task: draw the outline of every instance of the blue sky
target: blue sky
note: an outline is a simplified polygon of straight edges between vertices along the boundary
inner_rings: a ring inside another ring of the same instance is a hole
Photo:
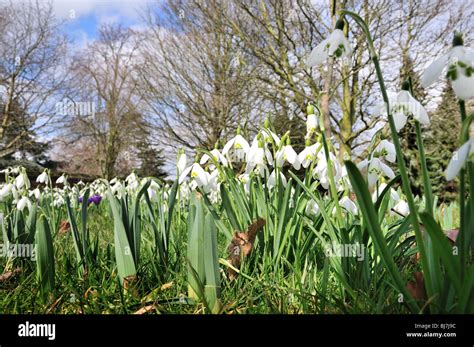
[[[125,27],[130,27],[136,29],[141,27],[140,11],[147,6],[158,3],[160,1],[146,0],[140,0],[136,1],[130,0],[53,0],[53,6],[56,17],[65,21],[64,26],[64,31],[72,38],[75,45],[82,47],[88,42],[94,40],[98,34],[98,29],[103,23],[116,24],[120,24]]]

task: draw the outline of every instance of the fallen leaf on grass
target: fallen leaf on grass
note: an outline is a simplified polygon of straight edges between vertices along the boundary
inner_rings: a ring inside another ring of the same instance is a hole
[[[163,291],[168,289],[172,287],[174,283],[173,282],[173,281],[166,283],[161,286],[160,290]]]
[[[248,228],[247,232],[235,232],[228,249],[229,256],[228,260],[231,265],[236,268],[239,269],[243,258],[248,257],[252,251],[256,236],[259,231],[262,230],[266,223],[265,219],[259,218],[252,223]],[[231,268],[228,268],[229,278],[231,280],[235,279],[237,275],[237,272]]]
[[[415,300],[421,301],[425,301],[427,300],[427,296],[425,287],[423,274],[418,271],[414,273],[414,281],[409,281],[407,284],[407,288]]]
[[[155,310],[156,306],[154,305],[150,305],[143,307],[136,311],[134,314],[139,315],[149,313],[151,311]]]
[[[22,270],[21,268],[16,268],[11,271],[4,272],[4,273],[0,275],[0,283],[3,282],[7,281],[18,274],[19,274],[23,271]]]

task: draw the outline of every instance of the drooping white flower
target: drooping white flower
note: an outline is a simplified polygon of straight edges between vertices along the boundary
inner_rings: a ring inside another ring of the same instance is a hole
[[[137,175],[133,172],[127,176],[125,180],[127,184],[127,188],[131,190],[137,190],[140,186],[140,182]]]
[[[211,172],[207,174],[208,179],[207,184],[203,186],[203,191],[206,193],[213,193],[215,199],[218,195],[214,194],[219,190],[218,175],[219,171],[216,169]]]
[[[394,118],[395,124],[397,131],[400,131],[405,125],[407,121],[407,117],[411,115],[419,122],[424,125],[430,125],[430,120],[428,114],[422,105],[412,96],[408,90],[401,90],[397,95],[395,102],[391,106],[392,114],[394,114]]]
[[[318,127],[318,123],[317,116],[314,114],[308,114],[307,117],[306,123],[307,131],[307,135],[316,132],[316,131]]]
[[[208,184],[208,177],[206,172],[204,170],[199,163],[193,163],[192,165],[185,169],[184,169],[179,178],[179,184],[180,184],[185,180],[188,175],[189,174],[200,187]]]
[[[289,163],[293,166],[295,170],[299,170],[301,166],[301,162],[298,155],[292,147],[291,144],[287,143],[287,144],[277,151],[275,159],[275,166],[279,168],[283,166],[284,162],[286,161]]]
[[[268,179],[267,185],[269,189],[273,189],[271,188],[275,187],[277,179],[276,177],[276,173],[277,169],[274,169],[270,175]],[[287,180],[284,174],[278,169],[278,172],[282,182],[283,186],[286,187],[287,185]]]
[[[212,155],[212,159],[217,162],[220,162],[223,166],[227,166],[228,164],[227,159],[222,155],[218,149],[214,149],[209,153]],[[207,163],[211,158],[206,152],[201,158],[200,163],[200,165],[203,165]]]
[[[313,170],[313,177],[318,177],[323,188],[328,190],[330,181],[328,165],[324,151],[320,151],[317,155],[318,162],[316,166]],[[329,159],[331,160],[334,179],[336,186],[337,190],[339,186],[339,181],[342,177],[342,169],[340,164],[335,155],[331,152],[329,155]]]
[[[246,193],[249,193],[250,191],[250,178],[249,174],[244,174],[246,173],[239,175],[238,178],[239,181],[244,184],[244,189]]]
[[[246,140],[239,134],[240,131],[238,130],[238,134],[227,142],[224,147],[222,151],[222,155],[227,157],[232,162],[238,161],[239,162],[243,160],[248,152],[250,148],[250,146]]]
[[[300,161],[303,168],[307,168],[316,157],[318,153],[320,147],[321,146],[317,143],[314,144],[309,146],[307,146],[298,154],[299,160]]]
[[[360,162],[357,166],[359,170],[367,169],[368,185],[370,188],[374,186],[378,179],[381,174],[391,179],[395,177],[393,170],[387,165],[381,161],[378,157],[373,156],[372,158],[368,160],[366,159]]]
[[[59,207],[65,204],[65,202],[63,196],[61,194],[55,193],[54,195],[54,199],[53,203],[54,207]]]
[[[305,212],[305,213],[310,216],[317,216],[320,212],[320,210],[318,204],[312,199],[311,200],[310,199],[306,205]]]
[[[392,163],[396,163],[396,152],[394,144],[390,142],[387,140],[382,140],[377,146],[374,151],[374,152],[378,154],[375,156],[381,157]]]
[[[335,30],[331,34],[328,38],[324,40],[318,45],[313,49],[306,62],[307,67],[311,67],[322,64],[325,61],[330,57],[335,57],[339,58],[341,57],[346,58],[350,56],[352,51],[351,47],[349,42],[345,36],[342,30],[344,26],[344,22],[342,20],[338,20]]]
[[[22,211],[25,207],[26,206],[31,204],[28,198],[24,196],[17,202],[16,208],[20,211]]]
[[[35,188],[31,193],[30,191],[30,196],[34,196],[37,201],[39,201],[41,197],[41,190],[40,192],[39,188]]]
[[[185,169],[187,164],[187,158],[185,153],[183,152],[185,151],[181,151],[178,155],[177,168],[178,176],[180,176]]]
[[[346,196],[343,196],[339,201],[339,205],[343,208],[348,212],[354,215],[357,215],[358,213],[358,209],[355,203],[350,199]]]
[[[379,188],[375,189],[372,195],[372,199],[374,203],[376,202],[379,197],[382,193],[385,188],[386,188],[387,184],[383,183],[382,183],[377,187]],[[401,199],[400,198],[397,192],[392,188],[390,188],[390,197],[392,201],[397,202]]]
[[[260,175],[260,176],[264,176],[265,172],[268,172],[266,161],[266,153],[262,137],[259,134],[256,142],[254,141],[247,154],[246,174],[250,174],[253,171]]]
[[[158,202],[159,198],[157,193],[155,189],[153,189],[150,187],[148,187],[147,190],[148,195],[151,201],[156,202]]]
[[[7,197],[9,196],[12,191],[13,187],[14,188],[13,184],[9,183],[6,183],[0,190],[0,201],[2,201]]]
[[[466,161],[471,160],[474,155],[474,137],[471,137],[468,141],[461,146],[458,150],[454,152],[453,156],[450,161],[445,172],[446,179],[449,181],[454,179],[465,165]]]
[[[425,71],[422,77],[422,83],[424,87],[427,87],[436,81],[440,76],[445,67],[448,66],[448,77],[451,81],[454,92],[459,99],[466,100],[474,96],[474,52],[473,50],[463,46],[463,41],[460,34],[456,34],[453,40],[453,47],[445,54],[433,61]]]
[[[45,171],[39,175],[36,180],[37,183],[44,184],[48,184],[49,180],[49,177],[46,171]]]
[[[403,216],[407,216],[409,213],[410,212],[408,203],[406,201],[402,200],[400,200],[393,208],[393,210],[397,212],[401,215]],[[394,214],[393,212],[392,215]]]
[[[56,180],[56,184],[61,184],[66,185],[67,183],[67,178],[64,174],[62,175]],[[110,183],[112,184],[112,180]]]
[[[281,140],[274,132],[267,128],[264,128],[258,133],[262,135],[265,145],[271,142],[273,142],[275,146],[279,147]],[[255,141],[255,140],[257,137],[253,140]]]
[[[15,185],[17,189],[21,189],[25,184],[26,182],[25,175],[24,173],[20,173],[16,178],[15,181]]]
[[[184,170],[179,179],[179,184],[181,184],[186,178],[189,174],[193,180],[192,184],[194,183],[196,187],[200,187],[206,194],[212,191],[218,189],[218,181],[217,183],[218,175],[218,170],[215,170],[209,173],[204,170],[199,163],[194,163],[189,167]]]

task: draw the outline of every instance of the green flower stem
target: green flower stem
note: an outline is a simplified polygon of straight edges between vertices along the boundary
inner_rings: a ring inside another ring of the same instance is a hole
[[[464,169],[462,169],[460,175],[460,229],[462,230],[464,229],[465,219],[464,213],[465,199],[465,178]],[[459,100],[459,105],[461,117],[461,122],[464,122],[466,115],[465,104],[464,100]]]
[[[421,128],[419,122],[415,121],[416,136],[420,159],[422,171],[423,179],[424,190],[425,200],[425,209],[429,214],[433,216],[433,199],[432,188],[428,173],[428,170],[426,160],[422,136],[421,135]]]
[[[48,178],[50,191],[51,199],[51,203],[53,207],[51,211],[51,214],[52,220],[50,224],[53,229],[53,234],[55,235],[57,231],[57,221],[55,217],[54,198],[54,194],[52,181],[50,172],[48,169]]]
[[[467,241],[471,239],[472,235],[471,234],[469,238],[469,228],[466,228],[466,211],[465,196],[466,192],[465,173],[465,169],[462,169],[460,173],[460,228],[458,245],[460,250],[460,258],[461,264],[464,264],[468,251],[468,243]],[[466,117],[465,100],[459,100],[459,106],[462,124],[464,124]],[[472,165],[471,166],[469,162],[466,164],[468,172],[471,188],[474,183],[474,174],[473,170]],[[465,143],[469,137],[469,129],[467,129],[466,133],[461,135],[461,143]],[[469,202],[471,214],[472,217],[472,210],[474,209],[472,196],[470,196]],[[461,266],[461,280],[463,280],[465,275],[464,270],[464,266]]]
[[[338,198],[337,191],[334,178],[334,174],[332,162],[330,158],[330,153],[325,132],[322,132],[323,143],[328,171],[329,180],[330,188],[331,195],[335,203],[336,207],[336,215],[339,223],[339,227],[343,225],[343,220],[341,208],[339,204],[339,200]]]
[[[426,252],[420,226],[418,219],[418,212],[415,203],[403,157],[401,147],[393,117],[389,105],[389,101],[380,65],[370,32],[365,22],[361,17],[354,13],[346,10],[342,10],[340,15],[347,15],[354,19],[357,24],[361,27],[366,37],[371,58],[376,70],[377,77],[386,107],[391,133],[397,155],[397,162],[402,182],[402,187],[407,199],[409,207],[411,220],[413,227],[418,248],[421,256],[421,260],[426,286],[428,297],[432,297],[434,293],[432,279],[430,273]]]

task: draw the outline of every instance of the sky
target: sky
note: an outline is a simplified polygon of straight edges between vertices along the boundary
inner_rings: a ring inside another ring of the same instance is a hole
[[[65,21],[63,30],[69,35],[75,45],[79,48],[83,48],[89,42],[93,41],[98,35],[98,30],[102,24],[119,24],[126,28],[138,29],[142,26],[140,16],[141,10],[146,7],[157,3],[157,0],[53,0],[53,9],[57,18]],[[46,2],[48,0],[41,0]]]

